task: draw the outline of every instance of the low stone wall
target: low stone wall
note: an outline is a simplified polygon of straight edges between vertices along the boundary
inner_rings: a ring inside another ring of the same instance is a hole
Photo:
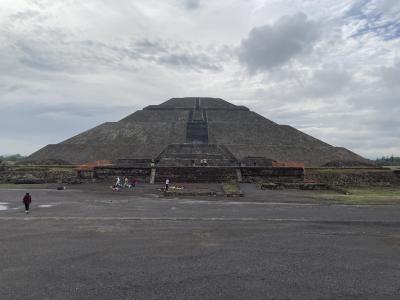
[[[303,182],[304,168],[276,168],[254,167],[241,167],[242,181],[250,183],[255,182],[273,182],[277,183],[284,182]]]
[[[23,184],[32,184],[55,183],[67,183],[71,184],[80,182],[77,172],[73,166],[69,167],[69,166],[62,167],[58,166],[0,166],[0,183]]]
[[[368,168],[364,169],[356,168],[330,169],[322,168],[311,168],[305,170],[305,181],[312,181],[337,186],[373,186],[396,185],[400,185],[400,176],[396,175],[392,170],[386,169],[380,169]]]
[[[242,178],[242,182],[262,182],[266,181],[279,182],[303,182],[303,177],[304,169],[300,168],[297,169],[293,168],[276,168],[254,167],[209,167],[157,167],[156,172],[156,182],[164,182],[168,177],[171,181],[180,182],[222,182],[237,181],[237,169],[241,169]]]
[[[303,174],[303,169],[285,168],[245,167],[240,167],[242,178],[242,182],[270,182],[281,183],[302,182],[304,178],[308,182],[315,182],[337,186],[367,186],[390,185],[400,185],[400,171],[393,171],[388,169],[332,168],[309,168],[305,170],[305,174]],[[150,182],[151,167],[135,167],[137,168],[109,166],[96,167],[92,170],[86,170],[78,171],[72,166],[0,166],[0,183],[22,183],[26,184],[55,183],[75,183],[101,181],[114,181],[116,176],[124,177],[135,178],[144,182]],[[156,167],[156,182],[164,182],[167,177],[173,182],[221,182],[236,181],[238,176],[236,172],[239,167],[212,167]]]
[[[82,180],[87,181],[114,181],[117,176],[121,177],[121,181],[125,177],[131,178],[135,178],[144,182],[149,182],[150,178],[151,168],[149,167],[138,167],[134,168],[128,167],[120,167],[110,166],[108,167],[96,167],[92,170],[79,171],[78,175]]]
[[[235,167],[157,167],[155,181],[158,182],[164,182],[168,178],[172,182],[215,182],[236,181],[237,177]]]

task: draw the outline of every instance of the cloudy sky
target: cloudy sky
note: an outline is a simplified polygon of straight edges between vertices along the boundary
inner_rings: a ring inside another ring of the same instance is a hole
[[[277,123],[290,125],[336,146],[343,146],[369,158],[385,155],[400,155],[400,0],[217,0],[117,0],[1,0],[0,17],[0,154],[20,153],[29,154],[50,143],[57,143],[73,135],[106,121],[117,121],[128,114],[151,104],[157,104],[172,97],[191,96],[220,97],[236,104],[244,105]]]

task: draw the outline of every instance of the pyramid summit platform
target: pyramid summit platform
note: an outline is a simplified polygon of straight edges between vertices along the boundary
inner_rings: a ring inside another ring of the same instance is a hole
[[[107,122],[57,144],[48,145],[29,156],[28,160],[35,161],[59,160],[71,164],[80,164],[99,160],[147,162],[152,160],[163,165],[194,165],[204,158],[211,165],[265,164],[269,161],[287,161],[303,163],[308,167],[339,164],[359,165],[370,164],[368,160],[344,148],[332,146],[287,125],[280,125],[250,110],[244,106],[238,106],[219,98],[189,97],[185,98],[173,98],[159,105],[150,105],[116,122]]]

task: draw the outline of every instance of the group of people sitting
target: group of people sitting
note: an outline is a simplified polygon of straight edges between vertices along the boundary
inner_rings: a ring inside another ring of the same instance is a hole
[[[208,159],[201,159],[200,162],[200,166],[207,166],[208,165],[207,160]]]
[[[124,178],[124,182],[122,183],[120,178],[119,175],[116,179],[116,180],[115,184],[111,186],[112,190],[114,191],[118,191],[122,188],[134,188],[136,185],[137,181],[135,178],[131,178],[131,180],[127,179],[129,178],[127,177]]]

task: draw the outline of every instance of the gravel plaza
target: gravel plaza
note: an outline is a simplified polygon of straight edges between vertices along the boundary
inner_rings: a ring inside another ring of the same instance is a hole
[[[242,198],[210,197],[166,198],[157,194],[157,186],[143,185],[132,191],[112,192],[107,187],[83,185],[59,191],[53,188],[30,190],[33,200],[30,214],[25,214],[21,201],[25,189],[0,189],[0,266],[0,299],[398,299],[400,295],[400,207],[395,205],[343,205],[320,201],[299,191],[261,191],[248,184],[241,187],[247,194]]]

